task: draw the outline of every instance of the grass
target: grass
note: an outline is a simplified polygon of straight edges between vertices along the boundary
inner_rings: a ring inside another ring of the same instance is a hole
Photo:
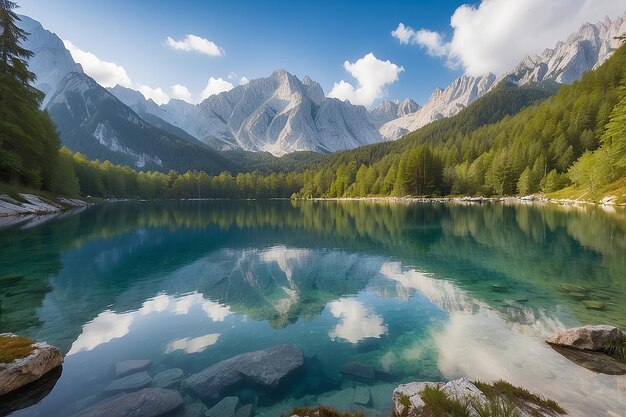
[[[422,408],[422,413],[429,416],[436,417],[470,417],[470,404],[450,398],[447,394],[437,387],[426,386],[426,388],[421,392],[421,397],[425,404]]]
[[[523,388],[515,386],[503,380],[499,380],[492,384],[488,384],[481,381],[475,381],[474,383],[485,395],[492,403],[499,400],[504,401],[506,405],[515,405],[530,415],[539,417],[543,415],[540,411],[553,415],[566,414],[566,412],[558,403],[535,394]],[[535,408],[533,406],[537,407],[539,411]],[[503,416],[506,414],[500,414]]]
[[[616,204],[626,204],[626,178],[621,178],[613,182],[597,189],[592,194],[588,188],[580,187],[570,186],[554,192],[545,194],[548,197],[558,199],[568,199],[598,202],[606,196],[616,196]]]
[[[626,335],[624,335],[621,340],[609,340],[608,345],[604,348],[604,352],[611,356],[616,357],[622,359],[626,359]]]
[[[30,339],[18,336],[0,336],[0,363],[8,364],[15,360],[23,358],[31,354],[34,350],[32,344],[35,342]]]

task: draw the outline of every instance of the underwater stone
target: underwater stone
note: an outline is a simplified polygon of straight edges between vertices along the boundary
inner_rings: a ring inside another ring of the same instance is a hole
[[[183,380],[181,384],[181,389],[190,391],[208,403],[214,403],[235,386],[258,386],[268,389],[276,389],[290,376],[302,367],[304,362],[302,350],[286,345],[279,345],[271,348],[242,354],[213,365]]]
[[[152,381],[152,379],[145,370],[122,378],[117,379],[112,382],[105,388],[104,392],[115,393],[133,391],[139,390],[146,387],[150,385]]]
[[[253,405],[251,404],[247,404],[240,407],[236,410],[235,417],[252,417],[253,413]]]
[[[365,364],[358,362],[350,362],[342,367],[339,372],[348,377],[367,382],[375,381],[375,370],[373,366]]]
[[[179,368],[172,368],[161,372],[154,376],[152,383],[153,387],[167,388],[171,387],[182,380],[184,376],[184,371]]]
[[[117,395],[106,400],[97,403],[74,415],[73,417],[156,417],[174,410],[183,404],[182,398],[178,392],[174,390],[158,388],[146,388],[136,392]]]
[[[354,398],[353,402],[360,405],[367,406],[371,403],[371,397],[369,388],[360,386],[358,386],[355,390]]]
[[[239,402],[239,398],[234,396],[230,396],[224,398],[209,410],[207,414],[210,417],[234,417],[237,406]]]
[[[151,360],[126,360],[122,361],[117,361],[115,368],[115,372],[117,377],[121,377],[129,374],[141,371],[146,370],[151,366],[152,362]]]

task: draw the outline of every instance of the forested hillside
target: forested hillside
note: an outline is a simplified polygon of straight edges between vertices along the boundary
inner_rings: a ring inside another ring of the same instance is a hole
[[[3,60],[0,64],[0,182],[67,195],[88,195],[102,197],[160,198],[211,197],[233,198],[398,196],[483,195],[493,196],[553,192],[569,186],[585,190],[583,198],[595,199],[625,178],[626,166],[626,47],[619,48],[609,60],[596,70],[586,73],[581,80],[559,89],[553,83],[521,87],[503,84],[453,117],[436,121],[396,141],[376,144],[323,156],[311,152],[297,153],[278,159],[269,154],[234,151],[212,156],[225,171],[213,176],[200,170],[184,173],[139,172],[127,166],[115,165],[108,161],[91,161],[82,154],[59,149],[59,140],[53,123],[46,112],[39,109],[43,95],[30,85],[34,76],[28,69],[26,59],[32,54],[19,45],[28,35],[16,25],[15,3],[6,2],[10,7],[2,12],[0,24],[4,29],[0,43]],[[125,118],[124,129],[132,129],[132,114]],[[134,139],[149,152],[139,132]],[[201,167],[204,153],[197,153],[196,162]],[[176,154],[168,148],[167,156],[175,162]],[[162,127],[172,134],[177,129],[170,125]],[[181,143],[192,145],[189,138],[177,138]],[[163,146],[173,145],[163,134]]]

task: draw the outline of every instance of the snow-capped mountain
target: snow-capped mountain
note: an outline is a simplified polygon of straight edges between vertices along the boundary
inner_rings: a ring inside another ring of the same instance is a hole
[[[546,49],[539,55],[525,57],[514,69],[497,77],[492,74],[480,77],[462,76],[456,79],[444,89],[437,88],[423,108],[412,114],[388,122],[380,128],[381,135],[388,140],[392,140],[417,129],[435,120],[454,115],[471,103],[491,90],[503,80],[521,85],[548,81],[567,84],[579,79],[584,72],[591,70],[602,64],[620,44],[614,37],[626,33],[626,14],[612,20],[608,18],[595,24],[587,23],[582,26],[579,31],[571,35],[563,42],[558,42],[553,49]]]
[[[370,111],[370,121],[378,128],[390,121],[413,113],[420,109],[419,105],[411,99],[409,98],[402,101],[396,100],[386,100],[382,102],[376,107]]]
[[[35,87],[46,94],[42,107],[44,107],[60,81],[68,72],[83,72],[82,68],[79,64],[75,63],[70,54],[59,37],[53,33],[47,30],[38,22],[26,16],[20,16],[19,26],[24,30],[29,33],[27,40],[23,42],[23,47],[35,53],[28,61],[29,68],[37,77],[34,83]]]
[[[231,168],[233,163],[195,139],[189,140],[159,128],[147,122],[86,74],[77,72],[69,72],[58,84],[56,91],[50,95],[46,108],[57,127],[63,144],[73,151],[81,152],[90,159],[108,160],[114,163],[127,165],[142,169],[149,169],[165,171],[172,169],[183,171],[191,169],[202,169],[215,174]]]
[[[109,91],[139,113],[146,112],[158,117],[218,149],[225,150],[238,148],[250,151],[265,151],[277,155],[300,151],[332,152],[378,142],[381,138],[377,130],[370,122],[367,110],[362,106],[356,106],[338,99],[326,98],[320,85],[307,76],[301,80],[284,70],[276,70],[269,77],[257,79],[226,92],[211,96],[196,106],[176,99],[159,106],[153,102],[143,99],[137,93],[117,86]]]

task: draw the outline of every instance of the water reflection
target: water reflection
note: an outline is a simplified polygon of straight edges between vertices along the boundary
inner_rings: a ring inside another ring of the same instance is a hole
[[[0,276],[23,277],[0,286],[0,328],[49,341],[68,352],[64,373],[52,393],[38,405],[15,415],[68,415],[67,404],[90,397],[100,398],[117,360],[147,358],[155,362],[151,374],[170,368],[182,368],[187,375],[240,353],[281,343],[300,345],[309,359],[302,380],[256,411],[259,416],[274,416],[288,406],[328,400],[335,404],[348,395],[337,389],[343,383],[337,370],[347,363],[356,361],[385,372],[385,378],[371,382],[372,410],[385,414],[391,388],[400,381],[465,377],[486,379],[503,378],[550,394],[581,415],[596,406],[616,413],[625,408],[625,377],[598,376],[567,361],[544,345],[542,339],[557,329],[582,323],[609,323],[626,328],[626,216],[622,209],[609,213],[592,208],[567,211],[554,207],[508,206],[397,205],[361,203],[261,202],[172,202],[97,206],[73,216],[58,218],[25,230],[15,225],[0,231]]]
[[[340,321],[334,329],[328,334],[332,339],[337,338],[345,339],[353,344],[368,338],[377,338],[386,333],[388,329],[383,323],[383,319],[380,315],[375,314],[361,302],[354,299],[346,298],[342,298],[336,301],[330,302],[327,306],[334,317],[340,318]]]

